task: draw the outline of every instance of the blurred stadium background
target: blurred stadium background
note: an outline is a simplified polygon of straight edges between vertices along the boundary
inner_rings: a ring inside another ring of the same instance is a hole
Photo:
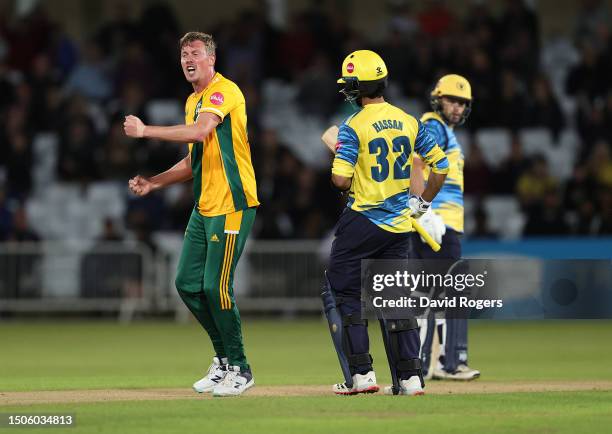
[[[122,127],[124,114],[135,114],[151,124],[183,123],[184,100],[191,91],[179,67],[177,41],[188,29],[211,32],[218,42],[217,69],[240,85],[247,100],[250,139],[261,203],[253,234],[236,275],[236,291],[242,312],[280,311],[287,315],[320,311],[318,291],[333,227],[344,203],[328,184],[330,156],[320,143],[320,133],[331,123],[339,123],[350,110],[338,95],[335,82],[342,58],[353,49],[368,48],[379,51],[390,69],[389,100],[416,116],[429,109],[428,93],[438,77],[452,71],[469,78],[475,97],[472,115],[458,134],[465,153],[466,229],[465,252],[469,255],[514,255],[541,258],[610,258],[612,247],[612,0],[453,1],[245,0],[195,5],[192,1],[0,0],[0,318],[39,312],[112,314],[127,322],[136,315],[174,315],[181,320],[189,317],[175,294],[173,279],[184,228],[193,205],[190,183],[142,199],[129,195],[126,180],[136,174],[150,175],[166,169],[187,152],[184,145],[125,138]]]

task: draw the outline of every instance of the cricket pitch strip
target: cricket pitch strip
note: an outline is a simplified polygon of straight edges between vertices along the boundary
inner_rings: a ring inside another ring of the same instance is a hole
[[[0,392],[0,406],[7,406],[41,404],[86,403],[116,401],[140,401],[194,399],[212,399],[211,394],[197,394],[188,387],[183,388],[123,389],[67,390],[11,392]],[[469,382],[428,381],[425,395],[471,394],[515,393],[524,393],[576,391],[612,391],[612,381],[537,381],[491,382],[480,380]],[[306,385],[280,386],[256,385],[238,399],[261,397],[332,396],[331,385],[304,386]],[[366,397],[384,397],[381,384],[381,392]],[[351,397],[339,397],[337,399],[351,399]]]

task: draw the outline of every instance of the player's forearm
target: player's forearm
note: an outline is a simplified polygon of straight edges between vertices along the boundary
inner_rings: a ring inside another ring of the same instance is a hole
[[[432,201],[438,193],[443,185],[447,175],[446,174],[436,173],[432,171],[429,176],[427,181],[427,185],[421,195],[422,198],[428,202]]]
[[[188,143],[203,142],[209,132],[204,126],[198,123],[188,125],[162,126],[144,125],[143,137],[161,140]]]
[[[184,182],[192,178],[191,161],[190,154],[182,160],[166,171],[152,177],[150,181],[153,185],[153,189],[157,190],[176,183]]]
[[[424,164],[418,157],[414,157],[413,162],[410,178],[410,191],[411,195],[421,196],[425,189],[424,176],[423,174]]]
[[[352,178],[349,178],[335,174],[332,174],[331,180],[333,185],[341,191],[345,191],[350,189],[352,181]]]

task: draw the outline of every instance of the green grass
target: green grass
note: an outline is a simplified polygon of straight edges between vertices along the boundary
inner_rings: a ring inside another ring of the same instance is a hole
[[[612,392],[565,392],[470,395],[432,395],[417,399],[394,397],[257,397],[216,400],[192,400],[56,404],[1,407],[0,411],[76,412],[78,428],[67,432],[193,432],[254,433],[289,432],[300,433],[337,431],[368,432],[486,432],[605,432],[612,423]],[[109,323],[86,322],[44,323],[10,323],[0,323],[0,391],[61,390],[67,389],[189,387],[208,365],[212,354],[207,338],[196,324],[142,323],[126,326]],[[472,365],[483,371],[482,381],[510,382],[520,380],[612,380],[612,321],[479,322],[475,321],[470,328],[470,356]],[[258,385],[331,384],[340,380],[340,372],[324,322],[246,321],[244,328],[246,348]],[[377,326],[369,333],[380,383],[389,383],[388,371]]]
[[[474,433],[511,433],[522,432],[545,433],[584,433],[607,432],[612,423],[612,392],[579,392],[571,395],[559,393],[474,395],[428,396],[420,398],[376,397],[368,396],[346,397],[242,398],[233,399],[162,401],[92,403],[75,406],[69,404],[20,407],[4,407],[2,411],[21,411],[76,412],[76,428],[64,432],[93,433],[103,432],[124,433],[159,433],[221,432],[225,434],[242,433],[313,433],[318,434],[332,432],[377,433],[433,432]],[[50,432],[47,427],[41,432]]]

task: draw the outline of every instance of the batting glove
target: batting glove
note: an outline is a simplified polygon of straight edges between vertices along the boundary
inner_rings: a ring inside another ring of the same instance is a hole
[[[443,235],[446,233],[446,227],[442,218],[430,209],[426,213],[419,218],[418,221],[427,233],[439,244],[441,244]],[[425,243],[426,241],[421,237],[422,242]]]
[[[430,207],[431,203],[424,200],[421,196],[411,195],[408,201],[408,205],[411,211],[411,216],[415,218],[421,217]]]

